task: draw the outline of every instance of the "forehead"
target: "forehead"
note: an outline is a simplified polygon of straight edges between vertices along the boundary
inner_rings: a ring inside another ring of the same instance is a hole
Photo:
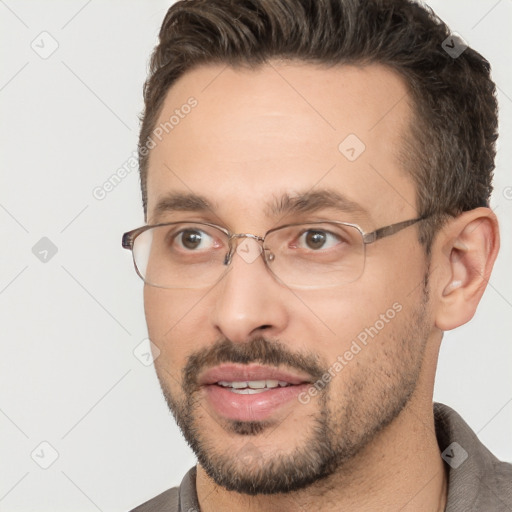
[[[268,215],[269,209],[263,207],[271,197],[290,196],[317,188],[334,191],[368,210],[372,217],[415,214],[415,193],[412,181],[401,163],[399,155],[411,116],[407,87],[401,78],[391,70],[380,65],[322,67],[306,63],[275,62],[253,69],[232,68],[224,65],[202,66],[184,74],[169,91],[152,137],[155,146],[150,153],[148,173],[148,220],[155,216],[157,206],[165,196],[175,192],[201,195],[223,210],[223,214],[260,216]]]

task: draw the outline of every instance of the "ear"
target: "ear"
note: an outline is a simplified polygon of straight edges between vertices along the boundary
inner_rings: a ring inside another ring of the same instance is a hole
[[[499,248],[499,230],[496,215],[488,208],[482,207],[463,213],[449,222],[443,227],[435,241],[433,249],[437,254],[432,254],[432,267],[437,275],[434,291],[437,304],[435,318],[436,326],[443,331],[450,330],[466,323],[474,316],[476,309],[488,282]]]

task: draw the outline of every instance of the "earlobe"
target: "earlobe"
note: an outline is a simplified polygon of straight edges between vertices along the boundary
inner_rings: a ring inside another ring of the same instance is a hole
[[[499,233],[497,220],[495,214],[488,208],[478,208],[462,214],[448,223],[439,235],[436,258],[440,277],[437,284],[438,296],[436,311],[436,326],[443,331],[455,328],[469,321],[474,314],[488,282],[499,248]]]

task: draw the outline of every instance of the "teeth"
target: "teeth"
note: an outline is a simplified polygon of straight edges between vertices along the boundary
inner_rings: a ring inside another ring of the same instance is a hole
[[[285,387],[291,385],[284,381],[280,381],[272,379],[265,379],[267,380],[247,381],[218,381],[217,384],[223,387],[230,388],[233,390],[237,390],[237,392],[242,392],[246,394],[252,394],[251,391],[259,391],[267,389],[273,389],[279,387]]]
[[[268,382],[264,380],[261,380],[257,381],[248,381],[248,387],[252,389],[262,389],[266,387],[270,387],[265,383]]]
[[[234,393],[239,394],[256,394],[261,393],[266,391],[266,388],[260,389],[254,389],[250,388],[238,389],[233,388],[230,390]]]

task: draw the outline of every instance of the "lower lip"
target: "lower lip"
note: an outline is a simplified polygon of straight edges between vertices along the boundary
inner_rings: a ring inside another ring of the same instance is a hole
[[[294,385],[283,387],[273,388],[266,391],[254,394],[238,394],[217,384],[204,386],[208,402],[216,413],[222,417],[230,420],[241,421],[262,421],[267,419],[286,404],[297,399],[298,395],[307,389],[308,384]]]

